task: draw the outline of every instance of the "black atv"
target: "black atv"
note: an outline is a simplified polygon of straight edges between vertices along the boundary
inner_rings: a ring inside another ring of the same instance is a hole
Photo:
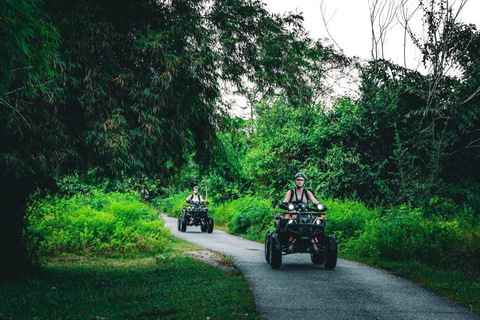
[[[274,270],[278,268],[282,265],[282,255],[297,253],[310,253],[312,263],[319,265],[324,265],[325,269],[331,270],[335,268],[337,261],[337,245],[335,237],[331,235],[326,237],[325,232],[326,218],[324,213],[327,209],[325,205],[319,204],[314,207],[309,207],[303,203],[296,204],[292,203],[287,204],[285,203],[279,206],[289,212],[276,212],[274,224],[276,230],[267,232],[265,239],[265,258]]]
[[[200,226],[202,232],[212,233],[214,226],[214,221],[212,217],[208,217],[208,206],[209,202],[206,201],[204,202],[193,201],[189,200],[187,206],[183,206],[182,213],[178,218],[177,227],[180,232],[185,232],[187,226]]]

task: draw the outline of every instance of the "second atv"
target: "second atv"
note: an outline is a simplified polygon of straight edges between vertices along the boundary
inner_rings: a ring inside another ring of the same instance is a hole
[[[184,232],[186,231],[187,226],[200,226],[202,232],[212,233],[214,226],[214,222],[213,218],[208,216],[208,201],[203,202],[193,201],[189,200],[187,206],[183,206],[182,213],[178,218],[177,227],[179,231]]]

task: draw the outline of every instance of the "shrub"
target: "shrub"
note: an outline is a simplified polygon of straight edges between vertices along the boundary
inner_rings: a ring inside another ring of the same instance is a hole
[[[248,196],[243,198],[231,201],[231,204],[235,210],[233,214],[230,214],[229,228],[233,233],[246,235],[249,239],[258,240],[263,239],[265,231],[273,225],[273,219],[274,211],[271,205],[270,201],[252,196]]]
[[[348,200],[340,201],[327,200],[323,202],[327,206],[328,210],[326,213],[327,219],[327,228],[326,230],[328,234],[334,234],[337,238],[337,242],[340,244],[345,243],[359,237],[359,236],[364,230],[366,223],[380,216],[380,209],[369,209],[359,202]]]
[[[233,216],[235,215],[236,209],[232,201],[228,201],[230,202],[223,203],[217,207],[213,206],[210,212],[212,212],[211,213],[215,220],[215,224],[226,226],[229,230],[230,226],[230,222]]]
[[[163,221],[158,218],[156,210],[141,202],[135,194],[127,194],[115,193],[103,194],[96,191],[89,195],[81,195],[70,198],[51,197],[38,201],[28,221],[30,235],[37,239],[39,253],[45,255],[56,255],[65,253],[82,254],[95,254],[108,256],[125,255],[132,251],[141,252],[157,252],[164,249],[170,237],[169,231],[163,227]]]
[[[448,221],[443,218],[435,217],[426,218],[422,210],[403,207],[388,210],[382,217],[367,221],[365,228],[358,236],[345,244],[345,252],[361,256],[394,261],[412,261],[425,263],[431,265],[474,273],[479,271],[480,264],[478,258],[480,251],[480,225],[473,225],[464,220],[461,216],[451,217]]]
[[[377,219],[371,220],[366,224],[366,228],[359,238],[361,240],[356,248],[358,254],[367,256],[380,257],[390,260],[404,259],[407,260],[413,260],[418,256],[425,254],[424,250],[421,244],[425,243],[426,238],[429,233],[426,229],[429,225],[422,219],[422,212],[415,210],[409,212],[405,207],[394,211],[390,211],[385,215]]]
[[[153,198],[152,202],[155,208],[156,208],[161,212],[166,214],[172,217],[178,217],[182,212],[183,206],[187,204],[185,200],[191,192],[184,191],[182,192],[176,193],[165,198]]]

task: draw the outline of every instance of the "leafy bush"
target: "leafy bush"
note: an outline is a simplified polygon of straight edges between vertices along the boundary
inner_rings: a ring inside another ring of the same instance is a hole
[[[165,198],[161,198],[157,197],[152,200],[152,204],[161,212],[173,217],[178,217],[182,212],[183,206],[187,204],[186,199],[191,192],[187,191],[177,193],[169,195]]]
[[[366,224],[373,219],[380,217],[380,210],[375,210],[369,209],[359,202],[349,200],[341,201],[327,200],[322,202],[327,205],[328,211],[326,212],[327,220],[327,233],[335,235],[339,244],[345,243],[359,237],[364,230]]]
[[[248,238],[256,241],[263,239],[265,231],[273,225],[273,216],[274,212],[270,202],[264,199],[252,196],[246,196],[246,197],[228,202],[215,209],[214,214],[216,221],[226,224],[229,230],[234,233],[244,235]]]
[[[480,224],[473,225],[465,220],[460,216],[453,217],[449,220],[442,218],[426,218],[423,212],[417,209],[411,209],[407,207],[388,210],[383,216],[366,221],[364,230],[360,232],[358,236],[345,243],[345,252],[356,255],[393,261],[411,261],[420,262],[435,266],[463,271],[473,273],[480,271],[480,263],[478,259],[480,255]]]
[[[30,237],[37,238],[39,253],[45,255],[56,255],[65,253],[84,254],[95,254],[108,256],[125,255],[132,251],[141,252],[157,252],[164,249],[170,237],[170,233],[163,226],[162,220],[158,219],[157,212],[146,204],[140,202],[135,194],[110,193],[106,194],[94,190],[91,194],[75,196],[71,198],[50,197],[36,202],[28,221]]]
[[[233,200],[228,202],[223,203],[217,207],[213,207],[211,212],[215,220],[215,224],[220,225],[226,226],[228,229],[230,224],[231,218],[235,215],[236,209],[233,203]]]

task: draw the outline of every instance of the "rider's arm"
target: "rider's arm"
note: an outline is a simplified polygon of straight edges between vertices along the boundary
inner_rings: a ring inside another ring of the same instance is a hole
[[[191,200],[192,196],[191,194],[186,198],[186,202],[187,201]]]
[[[319,203],[319,201],[314,197],[313,193],[309,190],[307,190],[309,199],[314,203],[312,204],[316,204],[315,205]]]
[[[200,202],[204,202],[204,201],[203,197],[199,194],[199,198]]]
[[[283,203],[287,203],[290,202],[291,198],[290,193],[292,191],[288,190],[285,196]]]

